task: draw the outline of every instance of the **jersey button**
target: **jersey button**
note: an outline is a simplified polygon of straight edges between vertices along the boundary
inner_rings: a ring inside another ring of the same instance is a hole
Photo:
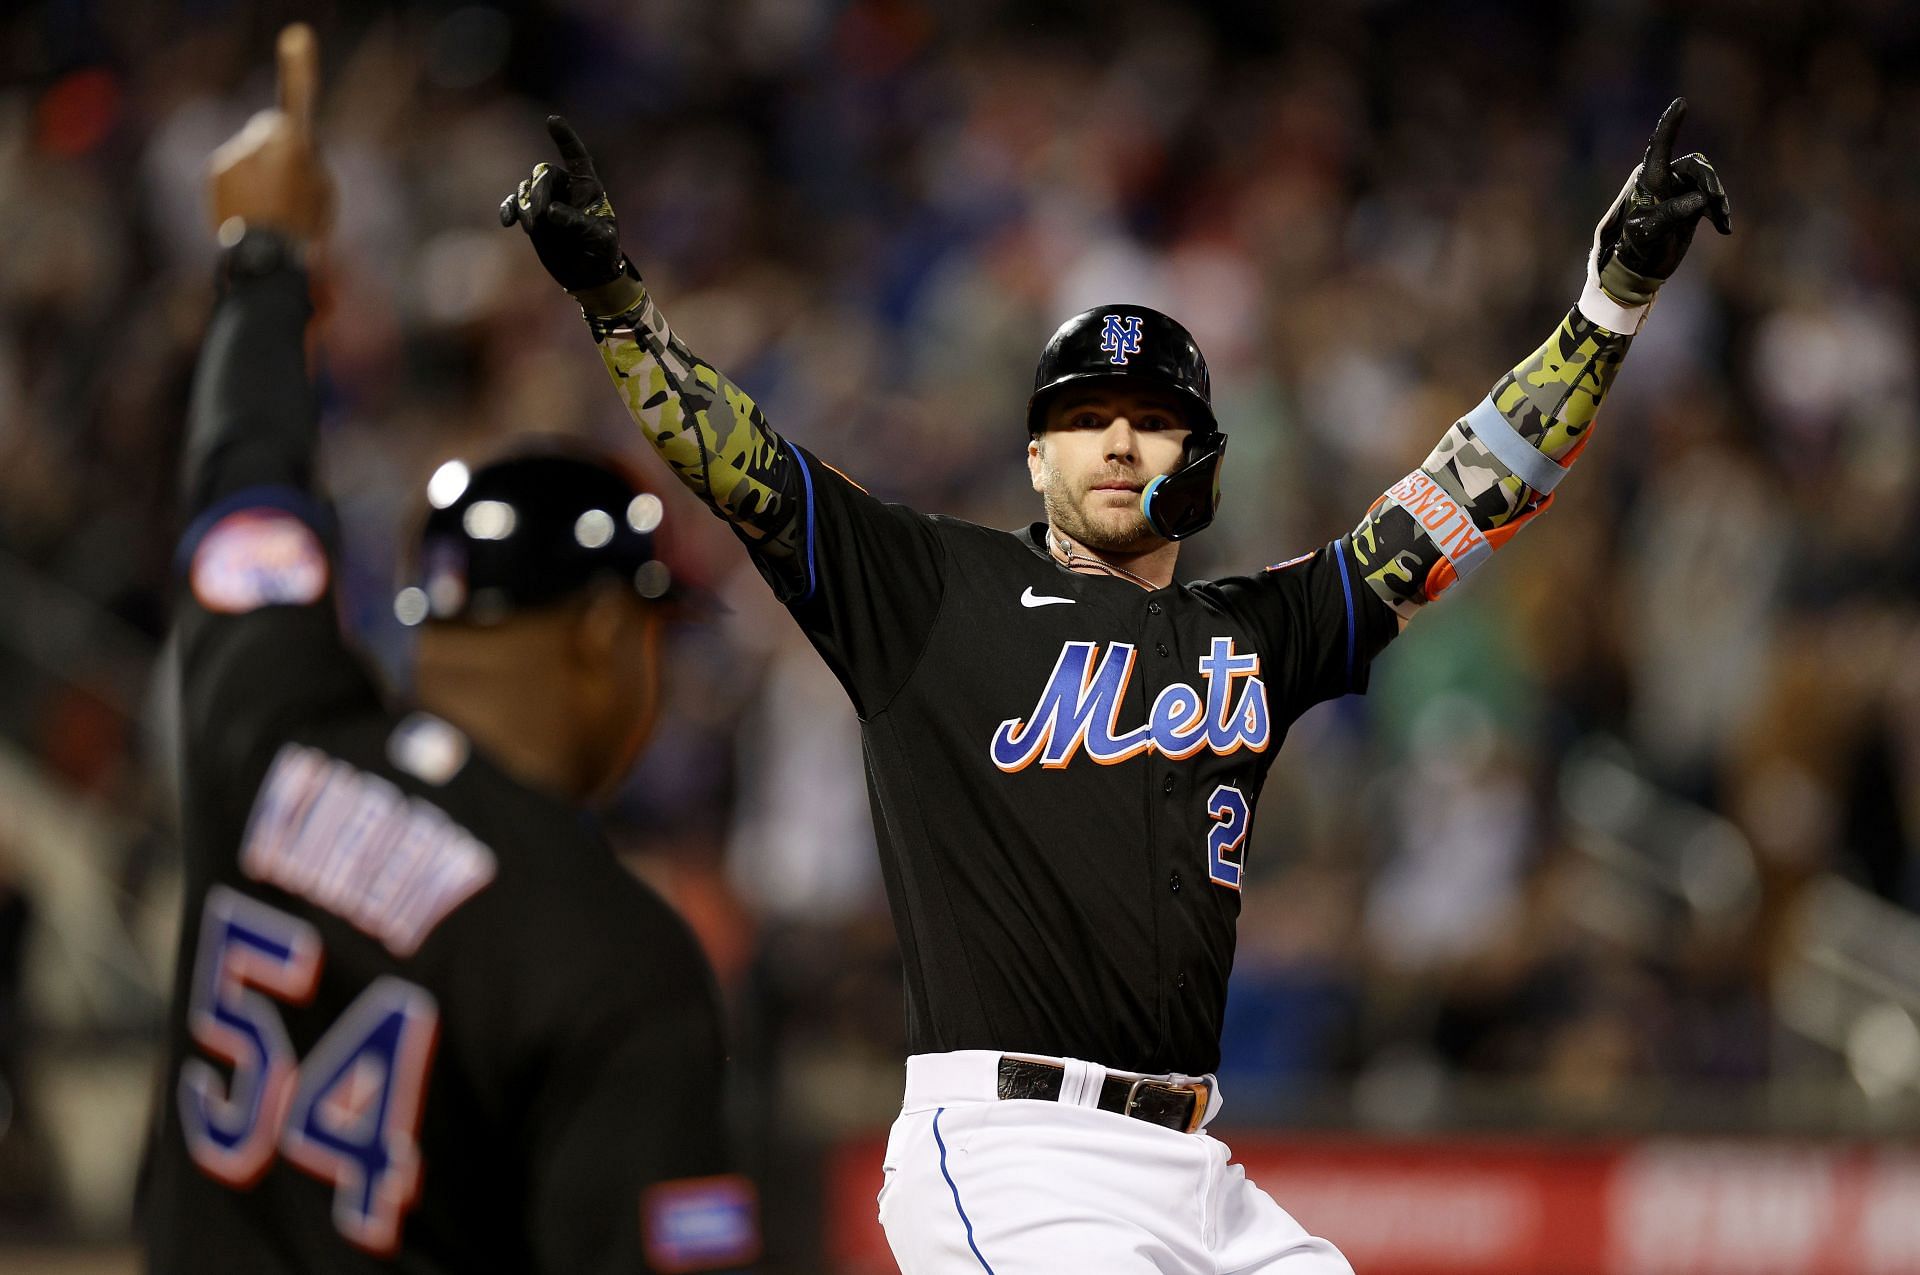
[[[1181,878],[1179,873],[1175,871],[1170,875],[1169,887],[1171,892],[1178,893],[1181,888]]]
[[[1175,978],[1174,983],[1176,990],[1185,990],[1187,983],[1187,979],[1185,973],[1180,973]]]
[[[1169,649],[1165,643],[1161,642],[1156,644],[1156,653],[1162,657],[1169,656]]]
[[[1163,792],[1170,795],[1174,790],[1176,782],[1174,776],[1170,774],[1163,779]]]
[[[1163,609],[1157,601],[1149,601],[1147,608],[1148,612],[1153,615],[1159,615]]]

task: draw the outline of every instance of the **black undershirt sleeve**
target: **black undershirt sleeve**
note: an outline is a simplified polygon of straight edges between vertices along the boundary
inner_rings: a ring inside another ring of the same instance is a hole
[[[289,264],[269,274],[225,282],[205,339],[194,385],[183,479],[183,498],[191,519],[229,496],[252,487],[283,487],[306,493],[312,489],[318,413],[315,394],[307,372],[303,341],[310,310],[307,273]]]
[[[290,731],[332,709],[378,704],[377,688],[342,638],[332,593],[334,571],[330,516],[314,492],[318,404],[306,367],[304,338],[311,311],[306,272],[287,264],[269,273],[224,282],[197,367],[181,483],[188,524],[179,547],[176,615],[184,736],[202,774],[243,774]]]

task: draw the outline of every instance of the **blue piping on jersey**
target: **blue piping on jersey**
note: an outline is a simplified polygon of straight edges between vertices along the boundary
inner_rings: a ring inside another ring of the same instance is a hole
[[[942,1174],[952,1193],[956,1209],[965,1227],[969,1247],[987,1275],[993,1275],[992,1268],[986,1261],[975,1243],[972,1225],[961,1203],[957,1187],[947,1168],[945,1145],[939,1130],[939,1117],[945,1112],[943,1107],[936,1110],[933,1121],[933,1131],[940,1154],[940,1166]]]
[[[213,526],[230,514],[248,509],[271,508],[289,513],[308,525],[325,542],[331,538],[332,520],[317,500],[307,492],[288,484],[265,484],[244,488],[225,497],[203,510],[192,522],[182,536],[175,557],[175,571],[185,574],[200,541]]]
[[[1350,689],[1353,684],[1356,649],[1355,616],[1354,605],[1348,570],[1342,549],[1343,541],[1336,540],[1333,545],[1336,559],[1339,565],[1346,611],[1347,650],[1346,661],[1346,686]]]
[[[813,482],[810,469],[803,452],[795,446],[791,452],[802,468],[806,505],[805,556],[806,578],[806,589],[794,605],[802,605],[810,601],[814,594],[816,586],[814,551],[814,530],[815,516]]]

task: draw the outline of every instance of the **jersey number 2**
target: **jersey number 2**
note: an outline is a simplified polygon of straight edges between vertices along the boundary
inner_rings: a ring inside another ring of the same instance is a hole
[[[1244,848],[1249,828],[1249,810],[1244,796],[1237,787],[1221,784],[1208,798],[1206,811],[1214,821],[1207,838],[1210,879],[1215,883],[1238,891],[1241,887]]]
[[[386,975],[371,983],[301,1061],[297,1059],[275,1001],[296,1005],[309,1001],[317,985],[323,950],[317,931],[306,922],[223,886],[214,886],[205,906],[189,1006],[190,1033],[202,1050],[232,1067],[229,1078],[204,1059],[190,1058],[182,1065],[177,1095],[186,1141],[195,1163],[219,1181],[243,1190],[256,1184],[278,1155],[335,1187],[332,1215],[335,1226],[351,1243],[378,1256],[397,1249],[401,1224],[418,1191],[421,1167],[416,1143],[425,1079],[437,1036],[438,1014],[433,996],[414,984]]]

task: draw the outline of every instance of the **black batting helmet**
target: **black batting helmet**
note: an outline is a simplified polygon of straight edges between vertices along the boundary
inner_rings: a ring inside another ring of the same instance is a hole
[[[648,600],[675,600],[686,595],[656,549],[656,535],[664,515],[664,504],[619,462],[570,443],[552,443],[474,468],[452,459],[437,468],[427,486],[429,510],[418,544],[414,581],[395,598],[396,615],[409,626],[426,620],[492,623],[513,612],[553,603],[599,579],[619,579]]]
[[[1210,379],[1205,360],[1190,333],[1174,319],[1145,306],[1121,304],[1097,307],[1078,314],[1059,327],[1042,351],[1028,408],[1029,437],[1038,435],[1044,428],[1047,410],[1054,398],[1072,386],[1106,383],[1168,391],[1182,404],[1189,429],[1181,467],[1152,479],[1142,493],[1141,509],[1155,533],[1169,540],[1181,540],[1211,524],[1220,499],[1219,472],[1228,436],[1220,432],[1211,406]]]
[[[1083,311],[1060,326],[1044,347],[1036,370],[1034,390],[1028,406],[1029,435],[1041,432],[1048,404],[1064,387],[1102,381],[1120,381],[1169,391],[1184,404],[1192,432],[1205,435],[1218,429],[1210,402],[1210,380],[1206,362],[1190,333],[1177,321],[1149,307],[1121,303]]]

